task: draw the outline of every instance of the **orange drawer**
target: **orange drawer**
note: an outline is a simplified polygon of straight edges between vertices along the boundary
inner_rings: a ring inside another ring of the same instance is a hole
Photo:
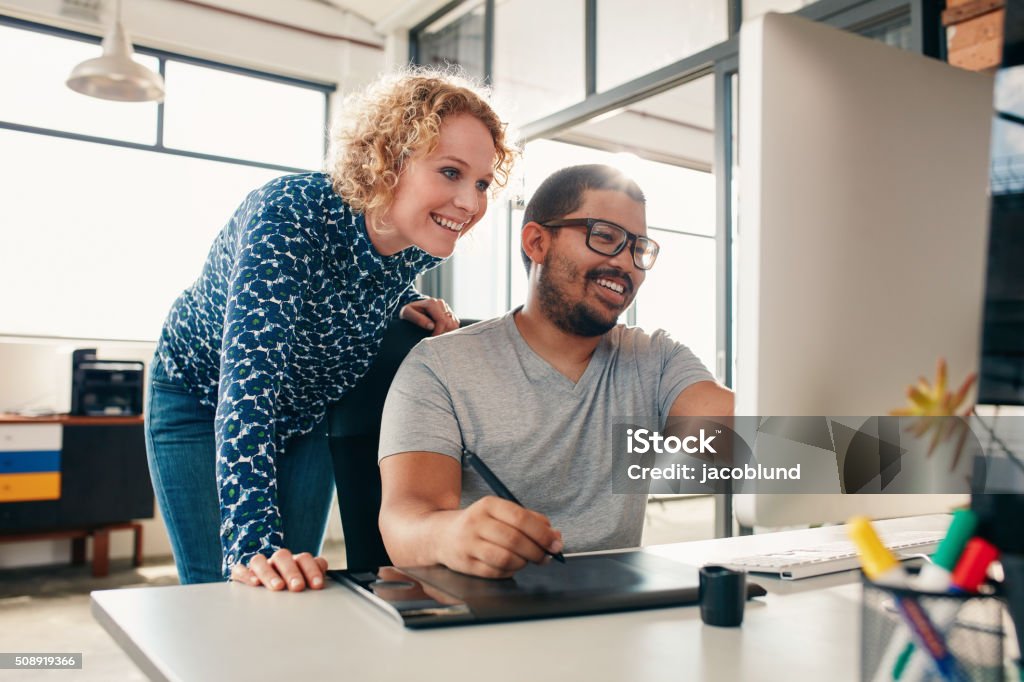
[[[28,473],[0,475],[0,502],[9,502],[55,500],[60,499],[61,483],[61,474],[57,472],[48,472],[44,473]]]

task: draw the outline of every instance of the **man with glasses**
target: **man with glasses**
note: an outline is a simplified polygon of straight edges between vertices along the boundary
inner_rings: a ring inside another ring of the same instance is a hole
[[[421,342],[407,358],[393,381],[384,412],[379,454],[383,492],[380,526],[390,557],[397,566],[443,564],[455,570],[485,577],[507,577],[529,562],[542,562],[550,554],[639,546],[647,496],[612,493],[612,424],[628,417],[655,419],[662,425],[669,416],[725,417],[733,413],[733,393],[718,384],[694,354],[660,330],[652,333],[618,324],[657,258],[659,245],[646,236],[645,201],[641,188],[612,167],[589,165],[561,169],[543,182],[526,207],[521,244],[530,284],[526,304],[502,317]],[[524,506],[496,497],[477,472],[460,466],[464,450],[476,453]]]

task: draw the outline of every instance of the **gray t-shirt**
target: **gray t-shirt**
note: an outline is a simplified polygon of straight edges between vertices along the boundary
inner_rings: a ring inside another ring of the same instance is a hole
[[[645,495],[612,494],[612,424],[627,417],[645,417],[662,427],[677,396],[692,383],[715,380],[693,353],[660,330],[651,335],[637,328],[618,325],[601,339],[583,376],[575,384],[535,353],[521,337],[512,313],[420,342],[408,355],[392,383],[383,412],[379,458],[410,451],[436,452],[460,459],[463,446],[479,455],[525,506],[548,516],[563,535],[566,553],[639,546],[641,539],[646,501]],[[475,471],[463,469],[461,503],[463,508],[492,492]]]

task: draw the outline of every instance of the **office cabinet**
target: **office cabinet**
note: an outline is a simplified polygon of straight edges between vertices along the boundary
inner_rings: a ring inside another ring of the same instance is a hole
[[[142,417],[74,417],[28,418],[0,416],[0,533],[5,534],[91,528],[154,517],[154,496],[147,465]]]

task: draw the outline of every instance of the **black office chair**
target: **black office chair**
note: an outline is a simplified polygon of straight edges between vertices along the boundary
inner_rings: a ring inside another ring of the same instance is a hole
[[[406,321],[395,320],[389,326],[377,357],[365,376],[336,403],[330,406],[328,413],[329,445],[333,461],[338,498],[345,540],[348,570],[365,570],[391,564],[379,531],[378,518],[381,501],[381,484],[377,458],[383,405],[393,378],[406,355],[422,339],[429,335],[428,331]]]
[[[382,410],[391,382],[408,352],[421,340],[429,335],[428,331],[409,322],[395,320],[389,326],[377,357],[365,376],[335,404],[328,409],[329,446],[332,456],[346,548],[347,567],[352,570],[362,570],[391,565],[379,531],[378,520],[381,498],[381,484],[377,460]],[[462,328],[479,320],[461,320]]]

